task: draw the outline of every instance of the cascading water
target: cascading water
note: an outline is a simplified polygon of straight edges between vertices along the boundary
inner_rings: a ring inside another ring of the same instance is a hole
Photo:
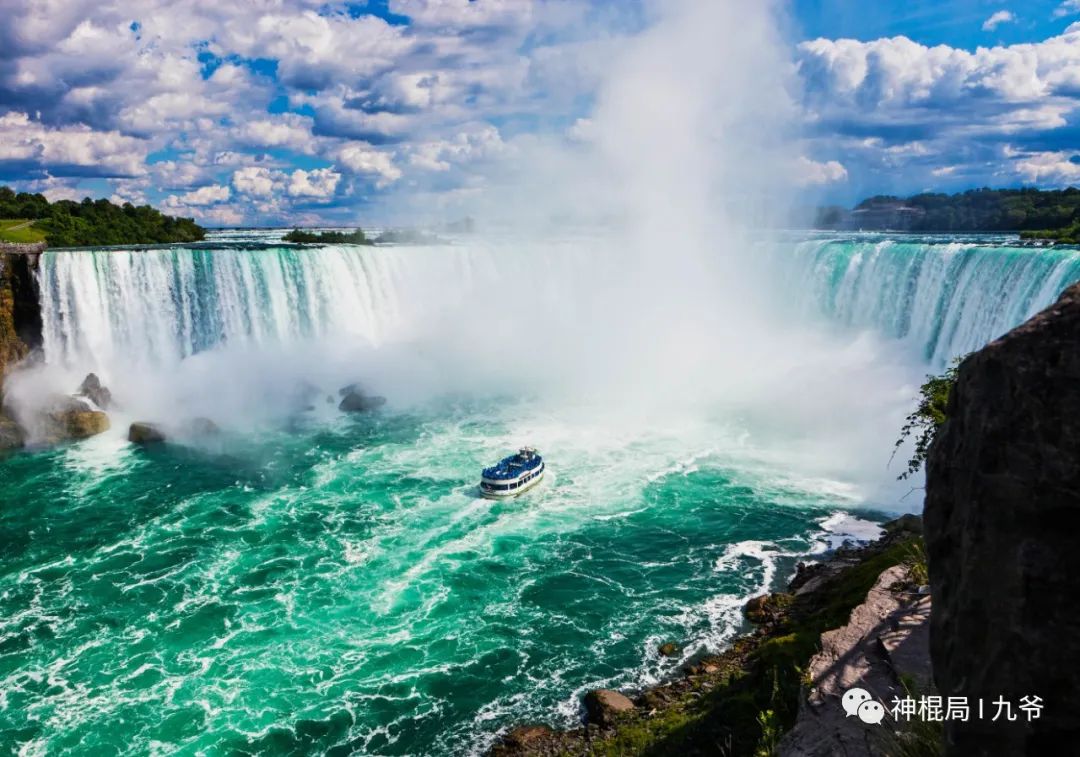
[[[165,365],[222,345],[276,346],[333,336],[348,336],[373,344],[404,335],[423,316],[452,301],[490,263],[482,250],[451,247],[410,249],[408,253],[347,246],[298,249],[286,246],[256,249],[224,243],[215,249],[158,249],[138,251],[105,251],[48,252],[41,257],[40,276],[43,304],[45,354],[48,361],[103,367],[130,360]]]
[[[801,291],[803,304],[846,326],[876,329],[889,338],[901,339],[913,346],[930,365],[937,369],[954,357],[972,352],[1052,303],[1066,286],[1080,280],[1080,250],[1073,248],[1044,248],[1018,247],[1005,238],[955,239],[947,237],[916,238],[876,234],[824,238],[801,242],[789,248],[782,262],[791,291]]]
[[[468,297],[489,295],[530,275],[514,256],[499,256],[480,245],[379,250],[351,247],[247,249],[225,245],[217,249],[166,249],[126,252],[47,252],[40,263],[46,360],[100,370],[123,359],[164,365],[222,345],[279,345],[329,337],[349,338],[375,345],[420,334],[429,325],[424,322]],[[1012,246],[1005,240],[963,240],[870,235],[815,239],[777,247],[781,291],[843,326],[872,329],[915,346],[925,361],[935,366],[973,350],[1049,305],[1066,286],[1080,279],[1080,250],[1073,248],[1036,249]],[[558,260],[568,266],[572,260],[563,253]]]
[[[68,448],[36,450],[0,462],[0,537],[7,546],[0,582],[0,735],[27,753],[205,752],[419,754],[476,754],[492,743],[497,729],[527,720],[574,724],[582,690],[652,683],[682,663],[655,655],[662,640],[718,648],[739,629],[742,602],[787,576],[798,558],[849,532],[874,533],[863,518],[918,505],[858,486],[852,466],[887,479],[888,445],[914,390],[860,335],[823,341],[723,327],[723,319],[666,323],[647,299],[622,297],[618,254],[594,255],[591,243],[504,246],[248,248],[235,238],[196,249],[49,252],[41,260],[46,364],[15,378],[30,386],[56,380],[69,392],[84,370],[101,369],[115,391],[114,432]],[[839,324],[906,340],[933,361],[979,345],[1046,303],[1080,273],[1077,252],[853,237],[777,247],[771,301],[793,302]],[[238,405],[278,405],[272,384],[312,379],[335,401],[340,375],[319,372],[339,352],[345,369],[368,376],[382,364],[398,366],[374,386],[387,392],[428,365],[435,390],[371,416],[345,417],[319,397],[286,408],[284,424],[259,425],[225,413]],[[612,390],[656,364],[646,383],[662,401],[675,385],[694,395],[690,412],[634,416],[640,405],[595,409],[588,394],[545,392],[545,385],[585,376]],[[538,490],[515,502],[489,502],[476,496],[478,470],[526,441],[542,449],[551,475]],[[139,449],[124,443],[124,413],[206,413],[225,429],[212,443]],[[739,409],[724,404],[739,373],[757,388]],[[803,472],[790,438],[825,427],[806,441],[815,463]],[[835,448],[840,419],[874,435]],[[926,369],[922,358],[905,356],[915,379]],[[673,383],[693,368],[704,372],[691,383]],[[864,466],[851,451],[873,450]],[[499,374],[505,362],[524,370]]]

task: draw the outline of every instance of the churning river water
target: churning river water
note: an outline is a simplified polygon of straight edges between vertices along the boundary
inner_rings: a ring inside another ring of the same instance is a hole
[[[337,387],[317,354],[277,348],[349,334],[375,350],[423,331],[462,289],[482,290],[505,274],[491,258],[462,243],[441,248],[247,248],[235,233],[190,250],[48,252],[41,261],[45,355],[39,376],[70,384],[94,368],[118,396],[113,431],[76,445],[22,452],[0,462],[0,749],[25,754],[318,754],[455,755],[483,751],[502,728],[525,721],[572,724],[582,691],[658,681],[681,662],[656,655],[658,644],[674,639],[685,651],[720,647],[741,629],[741,604],[790,576],[796,561],[821,552],[848,535],[869,537],[887,513],[918,508],[917,502],[875,497],[837,473],[810,476],[749,436],[740,419],[717,410],[614,420],[585,404],[554,405],[526,392],[419,392],[374,414],[348,416],[335,410]],[[838,330],[870,330],[903,351],[916,376],[984,343],[1046,304],[1080,275],[1080,252],[1013,248],[1006,239],[817,236],[780,246],[778,287],[799,287],[802,307]],[[524,443],[539,446],[551,473],[538,489],[519,499],[493,502],[477,497],[478,471]],[[221,434],[200,441],[139,448],[125,442],[126,422],[154,411],[162,421],[187,402],[220,423]],[[528,343],[500,334],[491,349],[528,349]],[[274,375],[304,376],[300,401],[294,383],[279,391]],[[270,423],[251,408],[269,404],[279,411]],[[199,361],[228,347],[243,357]],[[244,423],[227,411],[238,407],[258,422]]]

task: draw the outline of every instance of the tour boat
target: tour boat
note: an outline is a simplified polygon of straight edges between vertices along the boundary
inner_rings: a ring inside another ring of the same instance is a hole
[[[506,457],[494,466],[483,469],[480,487],[482,496],[493,499],[516,496],[533,487],[542,479],[545,471],[545,465],[542,458],[534,448],[522,447],[516,454]]]

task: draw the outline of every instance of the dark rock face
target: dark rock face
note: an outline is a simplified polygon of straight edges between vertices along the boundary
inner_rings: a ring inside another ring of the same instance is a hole
[[[20,448],[24,445],[25,439],[24,433],[15,421],[0,412],[0,453]]]
[[[111,404],[112,399],[111,392],[101,384],[100,380],[96,374],[90,372],[80,386],[77,393],[90,399],[101,409],[108,409]]]
[[[135,422],[130,425],[128,435],[128,440],[133,443],[143,445],[164,442],[167,436],[155,424],[144,422]]]
[[[1077,672],[1080,668],[1080,485],[1080,287],[1067,289],[1058,303],[963,361],[946,420],[929,452],[924,516],[934,610],[931,622],[931,648],[935,680],[941,694],[987,701],[986,718],[946,723],[950,755],[1052,754],[1075,749],[1080,740],[1080,702],[1077,698]],[[1016,706],[1025,695],[1043,698],[1041,717],[1029,723]],[[994,700],[1011,700],[1016,722],[991,721]]]
[[[213,436],[221,433],[221,429],[213,420],[203,417],[196,417],[186,424],[185,429],[188,433],[194,436]]]
[[[370,412],[383,406],[386,401],[383,397],[368,394],[357,384],[352,384],[341,389],[339,393],[342,398],[338,409],[345,412]]]
[[[16,325],[15,317],[16,305],[14,288],[15,276],[14,267],[16,263],[14,256],[0,255],[0,385],[4,374],[9,367],[25,357],[29,349],[19,336]]]
[[[913,514],[905,514],[896,519],[883,524],[882,527],[887,534],[893,534],[906,532],[917,535],[922,535],[924,531],[921,517]]]
[[[635,711],[635,706],[629,698],[615,691],[601,689],[588,692],[584,698],[584,705],[586,710],[588,721],[603,726],[611,726],[621,715]]]
[[[5,253],[0,252],[0,376],[8,368],[42,343],[42,324],[40,310],[40,299],[34,272],[37,262],[37,255]]]

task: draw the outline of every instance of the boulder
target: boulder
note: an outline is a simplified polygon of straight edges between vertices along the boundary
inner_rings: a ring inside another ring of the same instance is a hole
[[[185,431],[194,436],[211,436],[219,434],[221,430],[219,426],[211,419],[203,417],[198,417],[193,419],[185,425]]]
[[[129,428],[128,439],[130,442],[143,445],[163,442],[166,440],[166,436],[162,430],[157,426],[151,423],[145,422],[133,422]]]
[[[773,594],[763,595],[750,599],[744,607],[744,616],[755,625],[762,626],[776,623],[783,619],[784,615],[792,600],[791,594],[775,593]]]
[[[601,726],[610,726],[619,718],[635,710],[635,705],[627,696],[611,690],[600,689],[590,691],[583,697],[588,721]]]
[[[512,750],[529,750],[541,743],[551,738],[554,734],[554,730],[542,725],[525,725],[516,727],[509,731],[503,739],[503,746]]]
[[[55,401],[44,417],[45,432],[43,436],[46,442],[55,443],[83,439],[105,432],[110,428],[110,420],[105,412],[94,409],[84,401],[75,397],[63,397]]]
[[[370,412],[384,405],[386,401],[384,397],[366,394],[358,384],[352,384],[341,389],[339,393],[342,398],[338,409],[345,412]]]
[[[1080,736],[1080,707],[1076,706],[1077,672],[1080,668],[1080,551],[1077,547],[1080,512],[1080,284],[1065,291],[1057,303],[961,362],[944,421],[928,454],[924,522],[933,608],[930,633],[934,680],[942,695],[994,702],[1000,697],[1011,702],[1016,721],[984,719],[950,720],[944,725],[949,755],[1060,754]],[[1043,708],[1036,720],[1017,710],[1022,697],[1041,697]]]
[[[99,408],[103,410],[107,410],[111,404],[112,399],[110,391],[102,385],[96,374],[90,373],[86,377],[78,389],[77,394],[88,398]]]
[[[660,645],[658,649],[659,654],[666,657],[676,657],[681,651],[680,647],[674,642],[667,642]]]

